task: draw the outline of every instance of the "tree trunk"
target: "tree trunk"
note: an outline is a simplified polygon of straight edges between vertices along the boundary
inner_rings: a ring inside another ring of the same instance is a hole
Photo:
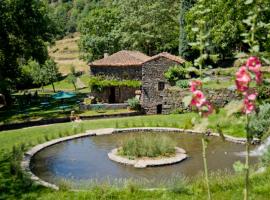
[[[76,83],[74,81],[73,84],[75,91],[77,90],[76,85]]]
[[[55,89],[54,83],[53,82],[51,83],[53,88],[54,94],[56,92]]]

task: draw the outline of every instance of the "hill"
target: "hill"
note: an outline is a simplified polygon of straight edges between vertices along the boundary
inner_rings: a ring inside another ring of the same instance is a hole
[[[88,67],[86,62],[80,59],[80,54],[79,50],[78,43],[80,37],[80,33],[74,33],[60,40],[56,41],[55,45],[49,48],[49,54],[55,61],[58,64],[60,73],[63,75],[67,75],[70,71],[70,66],[74,64],[76,71],[87,72],[88,72]]]

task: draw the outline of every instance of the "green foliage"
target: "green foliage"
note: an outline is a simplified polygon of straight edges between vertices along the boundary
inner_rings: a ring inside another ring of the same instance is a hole
[[[74,87],[75,92],[77,90],[76,86],[77,76],[76,78],[76,73],[74,65],[71,65],[70,70],[70,72],[67,78],[67,81],[73,85]]]
[[[178,53],[179,39],[179,26],[178,22],[179,8],[179,0],[158,0],[154,1],[136,0],[119,0],[117,4],[120,10],[121,23],[116,25],[119,25],[118,33],[121,37],[120,41],[122,48],[126,49],[134,49],[139,50],[149,55],[153,55],[159,52],[168,51],[175,54]]]
[[[128,103],[129,107],[133,110],[137,110],[137,111],[141,109],[140,102],[138,98],[135,97],[131,99],[128,99]]]
[[[177,65],[169,68],[164,74],[165,78],[169,81],[171,85],[175,85],[177,81],[184,79],[188,79],[192,77],[197,77],[199,74],[198,70],[196,68],[192,67],[192,63],[188,62],[185,62],[184,65],[180,66]]]
[[[192,6],[195,2],[196,1],[186,0],[181,0],[180,3],[180,13],[179,11],[180,17],[180,21],[179,19],[180,25],[180,29],[179,46],[179,55],[183,57],[183,58],[187,58],[189,56],[190,52],[190,46],[189,48],[187,33],[185,28],[186,26],[186,20],[185,22],[186,15],[188,11]]]
[[[268,167],[270,166],[270,147],[268,147],[266,152],[265,152],[261,158],[261,162],[263,166]]]
[[[251,134],[255,137],[261,138],[265,132],[266,133],[269,129],[270,125],[270,104],[264,104],[259,107],[259,112],[256,114],[251,115],[249,122],[249,126],[248,129]]]
[[[179,80],[176,82],[176,86],[177,86],[184,89],[189,87],[189,81],[187,80]]]
[[[190,41],[193,41],[196,36],[196,33],[191,31],[191,30],[198,19],[202,20],[206,22],[206,28],[209,34],[208,37],[209,38],[208,43],[209,41],[208,51],[217,53],[221,55],[221,58],[229,57],[233,57],[234,53],[236,53],[240,50],[247,52],[248,47],[242,42],[241,32],[249,33],[250,27],[243,22],[246,18],[246,16],[255,10],[263,10],[258,17],[261,21],[265,23],[269,22],[270,15],[268,10],[270,3],[269,1],[259,0],[254,1],[254,4],[246,4],[241,0],[218,0],[214,1],[198,0],[186,15],[187,24],[186,29]],[[260,34],[256,37],[261,45],[261,51],[269,51],[269,39],[267,39],[268,28],[260,29]],[[207,8],[209,12],[205,13],[200,11],[207,10]]]
[[[175,149],[176,143],[170,137],[162,135],[163,136],[161,136],[157,134],[150,134],[150,133],[146,135],[145,134],[139,135],[134,136],[133,138],[129,139],[123,143],[122,148],[117,152],[121,155],[126,156],[131,158],[150,157],[169,156],[175,153]]]
[[[79,28],[81,35],[79,46],[81,51],[83,52],[86,60],[92,60],[97,59],[102,57],[105,52],[111,54],[120,50],[119,39],[120,35],[118,35],[118,31],[115,29],[119,27],[120,19],[120,15],[118,7],[109,7],[107,8],[98,8],[90,12],[79,24]]]
[[[56,64],[52,59],[48,59],[42,67],[42,70],[44,70],[44,76],[45,82],[47,82],[51,84],[52,84],[52,86],[55,93],[54,81],[55,83],[58,79],[59,74],[57,65]]]
[[[94,91],[102,91],[104,88],[109,87],[130,87],[137,88],[141,86],[141,82],[140,81],[132,80],[124,80],[106,79],[105,77],[99,76],[94,76],[96,77],[91,77],[89,81],[89,85],[91,90]]]
[[[101,7],[97,7],[89,12],[88,15],[81,20],[79,25],[79,29],[81,33],[80,48],[83,51],[85,59],[90,60],[101,58],[105,52],[111,54],[123,49],[138,50],[150,55],[153,55],[159,52],[166,51],[174,53],[178,53],[178,37],[179,33],[178,18],[179,9],[177,0],[160,0],[156,1],[132,0],[119,0],[111,4],[109,3]]]
[[[193,22],[195,22],[195,26],[191,29],[195,36],[194,41],[190,43],[190,46],[195,50],[199,51],[199,57],[194,60],[194,65],[199,67],[200,73],[200,77],[202,77],[202,70],[205,66],[206,65],[206,61],[209,60],[213,61],[215,64],[218,60],[218,56],[217,54],[213,54],[213,51],[210,52],[210,50],[209,45],[210,47],[209,33],[207,29],[210,25],[209,22],[202,18],[198,18]],[[195,10],[195,14],[200,15],[206,15],[210,13],[211,13],[211,9],[203,6],[207,1],[203,0],[201,0],[197,2],[198,6],[198,10]]]
[[[1,26],[0,33],[0,93],[8,94],[10,90],[15,88],[20,82],[20,77],[23,76],[19,67],[31,58],[42,64],[44,63],[48,56],[47,49],[47,42],[52,42],[54,38],[56,27],[55,23],[48,17],[46,5],[42,1],[30,0],[2,0],[0,7],[0,22]]]

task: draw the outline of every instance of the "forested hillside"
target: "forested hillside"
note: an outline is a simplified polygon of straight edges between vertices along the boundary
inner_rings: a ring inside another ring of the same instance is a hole
[[[104,52],[113,53],[121,49],[134,49],[139,50],[149,55],[153,55],[160,52],[165,51],[175,54],[179,54],[192,60],[198,51],[191,49],[189,43],[195,41],[195,34],[192,29],[199,19],[206,21],[205,28],[209,42],[207,50],[212,53],[219,54],[222,59],[234,57],[234,53],[241,51],[247,51],[248,45],[244,43],[241,33],[250,31],[247,23],[243,21],[249,12],[257,9],[259,13],[256,19],[267,23],[270,18],[268,10],[270,6],[270,0],[257,0],[259,7],[255,8],[253,6],[244,3],[240,0],[218,0],[214,1],[200,0],[159,0],[155,1],[145,0],[78,0],[54,1],[48,1],[50,9],[50,16],[56,20],[62,31],[59,37],[63,36],[71,32],[77,31],[81,32],[80,49],[84,54],[85,60],[92,60],[102,57]],[[270,46],[269,37],[264,37],[269,30],[269,25],[265,24],[261,24],[257,29],[258,35],[256,39],[262,48],[261,51],[269,50]]]
[[[154,1],[150,0],[42,0],[38,1],[14,0],[2,0],[0,7],[1,32],[0,39],[0,77],[1,83],[0,92],[9,93],[14,89],[19,89],[34,82],[32,73],[33,69],[28,64],[32,59],[40,65],[37,70],[43,69],[45,61],[49,59],[47,47],[51,45],[50,54],[56,59],[62,58],[66,55],[59,55],[61,51],[66,53],[74,50],[74,45],[69,49],[68,44],[59,51],[52,45],[56,41],[62,39],[72,33],[79,32],[80,37],[76,39],[78,45],[75,60],[84,59],[85,63],[102,57],[105,52],[111,54],[123,49],[138,50],[149,55],[153,55],[165,51],[176,55],[180,55],[188,60],[193,60],[198,57],[200,47],[194,48],[200,42],[197,36],[201,35],[204,42],[203,53],[219,56],[220,61],[232,59],[240,52],[247,52],[251,46],[260,47],[259,52],[269,58],[270,44],[269,24],[270,18],[270,0],[251,0],[247,2],[240,0],[158,0]],[[255,28],[254,44],[249,44],[247,39],[251,37],[250,30]],[[37,80],[38,85],[52,81],[47,79],[44,83]],[[200,23],[201,34],[198,34],[198,27]],[[255,27],[249,26],[255,23]]]

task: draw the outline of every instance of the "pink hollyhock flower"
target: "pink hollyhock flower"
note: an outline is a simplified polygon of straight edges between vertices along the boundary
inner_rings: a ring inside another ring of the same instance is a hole
[[[249,57],[246,63],[246,65],[250,71],[251,71],[255,73],[260,72],[261,64],[260,60],[258,60],[260,59],[254,56],[250,56],[252,57]]]
[[[262,74],[259,70],[259,72],[256,72],[255,75],[255,79],[257,84],[261,84],[262,82]]]
[[[251,93],[253,94],[248,94],[246,97],[247,99],[252,101],[256,100],[257,94],[258,93]]]
[[[203,104],[204,102],[205,104],[206,99],[204,95],[200,90],[197,90],[193,92],[193,96],[191,101],[191,105],[193,106],[197,106],[195,107],[200,108]]]
[[[255,111],[255,105],[253,101],[251,101],[247,98],[245,98],[244,101],[244,107],[243,112],[246,114],[250,114],[254,109]]]
[[[251,77],[246,67],[247,66],[244,66],[240,67],[238,71],[236,73],[236,82],[237,90],[241,92],[245,92],[248,88],[248,86],[251,80]]]
[[[197,88],[202,86],[202,82],[199,80],[195,80],[191,82],[190,85],[190,90],[191,92],[195,92],[197,89]]]
[[[207,101],[206,101],[202,104],[201,108],[203,109],[201,109],[202,113],[203,116],[206,117],[213,113],[214,109],[211,103]]]

